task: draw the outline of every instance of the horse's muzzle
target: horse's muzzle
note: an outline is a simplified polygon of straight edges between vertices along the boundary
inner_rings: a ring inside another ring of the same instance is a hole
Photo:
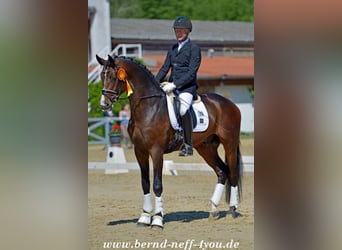
[[[113,103],[117,101],[119,96],[118,95],[116,92],[109,90],[103,89],[102,92],[102,94],[100,102],[100,106],[103,111],[107,111],[112,109],[112,107]]]
[[[118,97],[118,92],[106,89],[102,89],[102,95],[107,96],[109,95]]]
[[[118,101],[119,97],[119,93],[115,91],[104,89],[102,89],[102,95],[106,97],[106,99],[109,99],[112,105],[112,103]]]
[[[107,111],[111,110],[112,105],[110,104],[106,104],[104,105],[100,105],[101,110],[103,111]]]

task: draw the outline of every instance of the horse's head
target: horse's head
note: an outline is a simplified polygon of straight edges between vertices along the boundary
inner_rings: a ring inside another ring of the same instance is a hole
[[[96,58],[99,64],[103,66],[101,74],[101,79],[103,83],[102,95],[100,105],[103,110],[111,110],[113,102],[116,102],[121,94],[127,90],[126,82],[127,78],[126,71],[115,63],[115,59],[109,55],[107,60],[104,59],[96,55]]]

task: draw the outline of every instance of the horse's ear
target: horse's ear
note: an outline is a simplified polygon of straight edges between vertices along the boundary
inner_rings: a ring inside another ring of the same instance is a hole
[[[108,55],[108,61],[112,63],[114,66],[115,64],[115,62],[112,56]]]
[[[104,65],[105,61],[106,60],[100,57],[96,54],[96,58],[100,65]]]

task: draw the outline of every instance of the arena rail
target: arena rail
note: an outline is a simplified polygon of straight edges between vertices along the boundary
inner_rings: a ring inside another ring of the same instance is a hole
[[[163,169],[164,174],[178,175],[178,171],[213,171],[207,164],[203,163],[178,163],[169,160],[165,160]],[[140,170],[137,162],[116,163],[110,162],[88,162],[88,169],[104,169],[106,173],[118,173],[124,170]],[[242,159],[244,172],[254,172],[254,156],[242,156]]]
[[[105,147],[109,147],[109,133],[111,128],[110,127],[114,122],[115,121],[120,121],[122,120],[118,117],[89,117],[88,120],[88,141],[88,145],[93,144],[103,144],[107,146]],[[94,132],[95,129],[102,126],[103,126],[105,132],[103,137],[99,135]],[[91,138],[93,139],[89,140]]]

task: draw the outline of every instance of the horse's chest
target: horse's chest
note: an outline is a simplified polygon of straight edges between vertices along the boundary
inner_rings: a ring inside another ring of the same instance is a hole
[[[133,127],[132,125],[131,137],[132,141],[137,142],[144,144],[146,144],[150,139],[153,134],[151,130],[151,129],[146,128],[142,128],[138,126]]]

